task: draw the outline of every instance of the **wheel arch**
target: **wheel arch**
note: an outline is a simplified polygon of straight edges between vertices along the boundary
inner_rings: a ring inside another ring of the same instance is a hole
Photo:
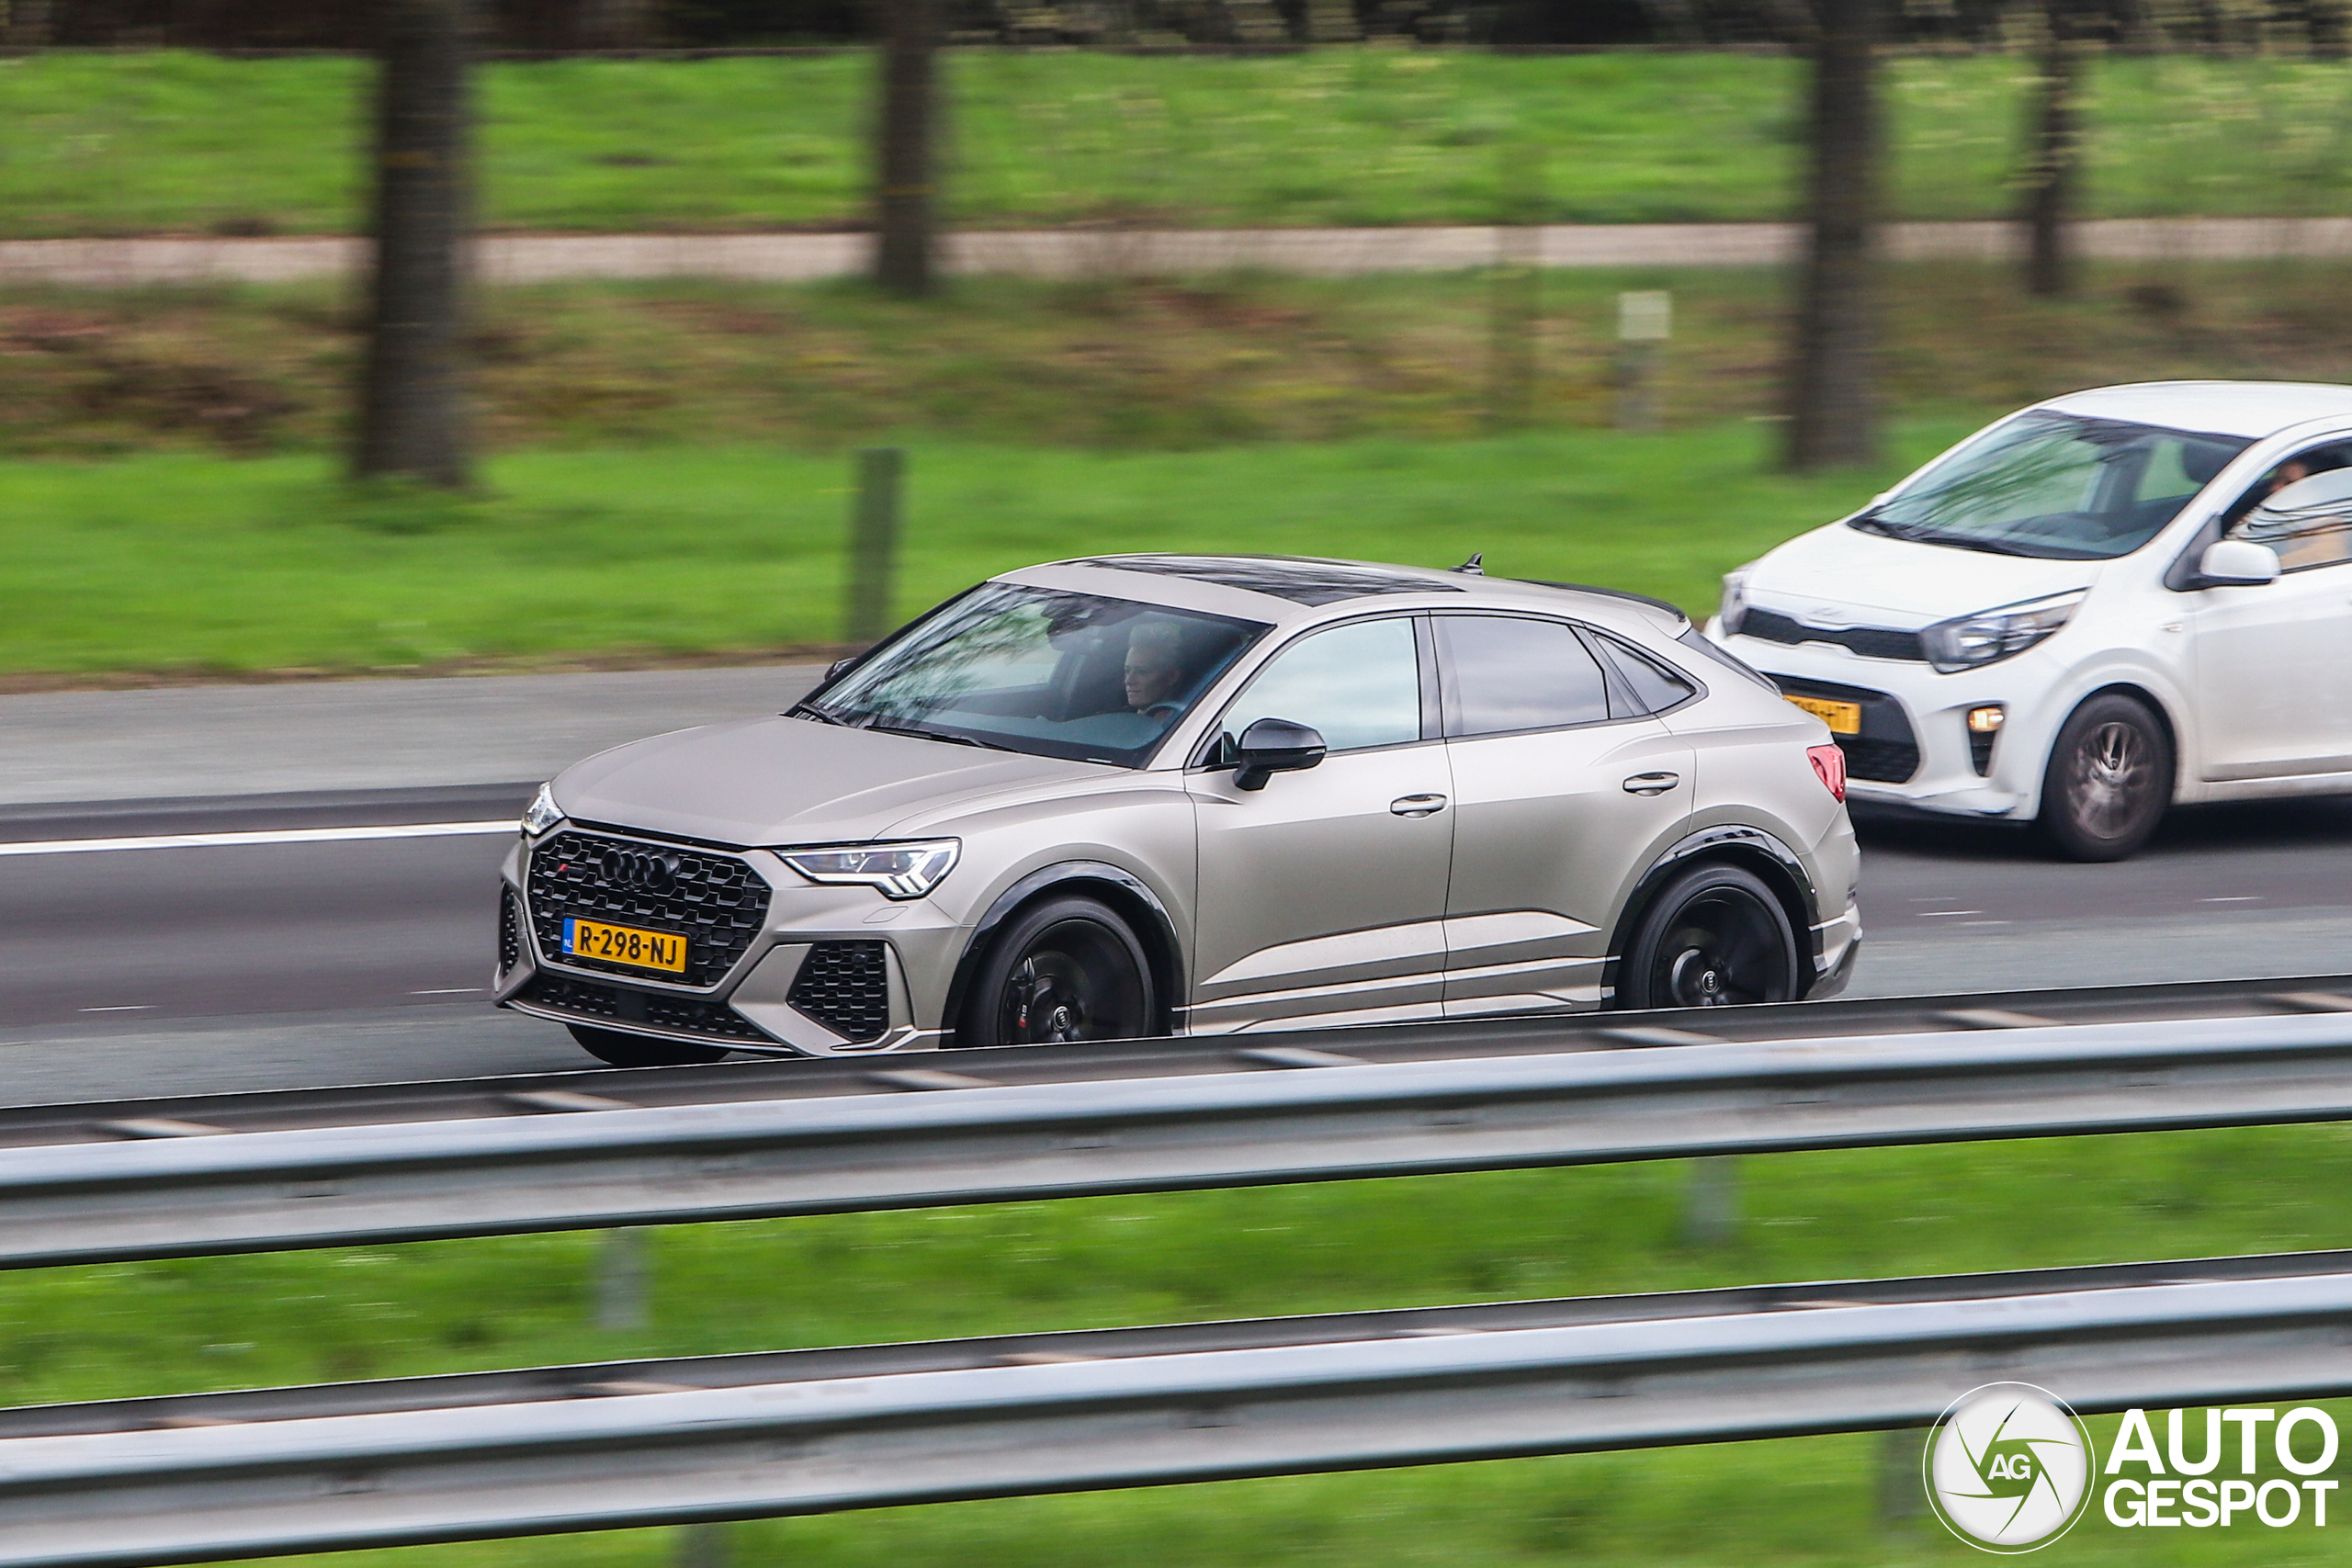
[[[1170,1034],[1183,968],[1182,954],[1174,922],[1157,893],[1136,874],[1105,862],[1073,861],[1040,868],[1018,879],[997,897],[974,927],[956,963],[940,1014],[941,1045],[956,1046],[962,1014],[975,972],[1003,926],[1028,907],[1049,896],[1079,892],[1097,898],[1126,919],[1147,953],[1157,994],[1152,1024],[1156,1033]]]
[[[1775,834],[1754,827],[1727,825],[1710,828],[1683,838],[1659,855],[1644,874],[1623,908],[1612,931],[1601,984],[1614,1000],[1625,951],[1634,931],[1668,880],[1693,866],[1709,863],[1727,863],[1756,874],[1781,904],[1797,938],[1806,992],[1817,983],[1821,973],[1820,903],[1817,889],[1800,854]]]

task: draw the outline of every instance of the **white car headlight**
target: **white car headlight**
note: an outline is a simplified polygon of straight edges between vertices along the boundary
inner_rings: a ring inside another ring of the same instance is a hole
[[[526,838],[536,838],[563,820],[564,813],[555,801],[550,784],[542,784],[520,820],[521,831]]]
[[[2087,592],[2077,590],[1940,622],[1928,627],[1919,635],[1932,668],[1940,672],[1953,672],[1975,668],[2014,656],[2040,643],[2065,625]]]
[[[1755,566],[1752,562],[1731,570],[1723,577],[1718,622],[1721,636],[1727,637],[1739,633],[1747,606],[1745,589]]]
[[[953,870],[961,851],[958,840],[944,840],[776,852],[785,863],[810,881],[825,885],[856,885],[875,887],[888,897],[899,900],[922,897],[933,890]]]

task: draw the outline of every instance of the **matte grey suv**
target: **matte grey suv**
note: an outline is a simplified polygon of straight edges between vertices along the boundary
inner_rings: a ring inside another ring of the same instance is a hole
[[[829,1055],[1533,1012],[1804,998],[1841,987],[1857,949],[1856,846],[1843,804],[1843,760],[1824,727],[1661,604],[1623,593],[1446,571],[1315,559],[1136,555],[1055,562],[981,583],[842,666],[789,713],[661,735],[589,758],[542,789],[505,869],[495,995],[502,1005],[566,1023],[590,1053],[618,1066],[712,1060],[730,1051]]]

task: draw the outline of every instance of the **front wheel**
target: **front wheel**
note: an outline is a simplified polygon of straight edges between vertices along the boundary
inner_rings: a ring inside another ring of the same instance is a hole
[[[977,1046],[1064,1043],[1142,1037],[1153,1032],[1157,999],[1148,954],[1122,917],[1096,899],[1073,895],[1048,898],[1016,916],[996,938],[977,974],[958,1032],[958,1043]]]
[[[575,1040],[587,1052],[611,1066],[641,1067],[715,1063],[729,1054],[724,1047],[707,1046],[582,1025],[566,1025]]]
[[[2047,766],[2037,825],[2044,838],[2060,855],[2080,862],[2116,862],[2135,853],[2154,832],[2170,801],[2174,781],[2174,756],[2163,726],[2142,702],[2120,694],[2107,694],[2086,701],[2071,715],[2059,732]]]
[[[1629,1009],[1690,1008],[1792,1000],[1799,993],[1799,957],[1793,927],[1779,900],[1757,875],[1733,864],[1713,863],[1694,867],[1669,881],[1645,909],[1623,958],[1614,1005]]]

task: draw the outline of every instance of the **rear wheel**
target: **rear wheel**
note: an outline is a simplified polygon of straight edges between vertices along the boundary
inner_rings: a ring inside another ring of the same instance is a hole
[[[616,1067],[639,1067],[706,1064],[718,1061],[729,1054],[726,1048],[632,1034],[593,1026],[566,1025],[577,1043],[591,1055]]]
[[[1614,1005],[1630,1009],[1705,1007],[1794,999],[1799,993],[1799,959],[1794,931],[1780,901],[1758,876],[1736,865],[1717,863],[1696,866],[1671,880],[1646,908],[1622,961]]]
[[[2163,726],[2142,702],[2120,694],[2108,694],[2088,699],[2066,720],[2054,742],[2046,771],[2037,825],[2045,840],[2062,855],[2079,862],[2115,862],[2135,853],[2154,832],[2170,801],[2174,781],[2174,753]]]
[[[958,1032],[958,1043],[968,1045],[1053,1044],[1141,1037],[1153,1032],[1158,1004],[1148,954],[1120,915],[1096,899],[1072,895],[1048,898],[1016,916],[996,939],[976,975]]]

